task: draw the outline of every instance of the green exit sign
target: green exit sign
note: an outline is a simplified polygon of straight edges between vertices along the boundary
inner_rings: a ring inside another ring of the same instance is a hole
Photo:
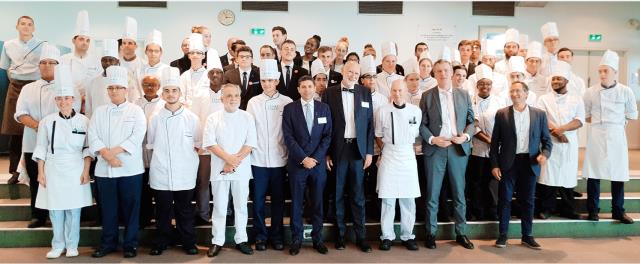
[[[592,42],[601,42],[602,38],[602,34],[589,34],[589,41]]]
[[[251,31],[251,35],[264,35],[265,33],[265,29],[263,28],[252,28]]]

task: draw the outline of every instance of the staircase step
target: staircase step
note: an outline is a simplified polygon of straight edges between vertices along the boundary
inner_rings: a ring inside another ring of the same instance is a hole
[[[616,220],[610,219],[608,214],[601,214],[601,220],[597,222],[582,220],[570,220],[558,218],[553,218],[546,220],[534,220],[533,227],[535,237],[578,237],[582,238],[636,236],[640,235],[640,213],[632,213],[628,215],[637,222],[631,225],[625,225]],[[0,223],[0,247],[42,247],[49,246],[52,235],[51,227],[31,229],[25,228],[27,221],[5,221]],[[498,223],[491,221],[480,221],[476,222],[468,222],[467,233],[470,239],[494,239],[497,235]],[[101,227],[89,227],[82,223],[81,231],[80,246],[98,246],[101,232]],[[454,223],[439,223],[438,239],[450,240],[455,238]],[[204,245],[210,245],[211,231],[211,226],[196,227],[197,239],[198,243]],[[155,231],[154,227],[147,227],[139,233],[140,244],[144,246],[150,245]],[[380,233],[380,223],[369,223],[365,225],[367,230],[367,240],[377,241]],[[509,238],[520,238],[520,221],[515,219],[509,222]],[[324,223],[323,236],[327,241],[335,240],[336,227],[332,224]],[[425,240],[425,223],[416,223],[414,231],[417,240]],[[226,238],[227,243],[232,244],[235,231],[233,227],[227,227]],[[285,224],[285,239],[291,239],[289,225]],[[352,225],[348,224],[348,235],[353,237]],[[310,232],[311,227],[309,224],[304,224],[305,232]],[[249,224],[247,230],[251,237],[253,225]],[[394,228],[398,234],[401,226],[396,223]],[[287,218],[284,223],[288,223]]]

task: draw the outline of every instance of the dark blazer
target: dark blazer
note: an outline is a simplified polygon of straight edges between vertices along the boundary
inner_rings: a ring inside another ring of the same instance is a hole
[[[187,55],[185,54],[182,58],[174,60],[170,64],[171,67],[175,67],[178,68],[181,74],[190,69],[191,65],[191,63]]]
[[[490,153],[490,159],[492,168],[499,168],[503,171],[509,170],[513,165],[516,153],[517,141],[515,122],[514,115],[514,110],[512,106],[508,106],[499,110],[496,114],[494,127],[491,140]],[[531,163],[531,168],[538,177],[540,174],[540,166],[537,162],[536,158],[541,153],[548,158],[550,156],[553,144],[549,132],[546,114],[543,110],[529,106],[530,121],[529,134],[529,155]]]
[[[228,53],[222,56],[220,56],[221,66],[222,64],[223,68],[228,65],[229,65],[229,58]]]
[[[423,93],[420,102],[420,107],[423,113],[422,122],[420,129],[420,134],[423,140],[422,148],[424,155],[431,156],[439,147],[428,143],[430,136],[436,137],[440,134],[442,126],[442,117],[439,90],[437,86]],[[452,88],[453,99],[454,103],[454,110],[456,118],[456,129],[459,134],[466,133],[472,138],[475,130],[474,125],[474,116],[471,101],[469,95],[466,91],[456,88]],[[471,144],[469,140],[460,145],[461,149],[459,149],[463,155],[470,155],[471,151]]]
[[[363,159],[368,154],[373,155],[374,134],[373,111],[372,99],[370,91],[363,86],[356,84],[354,87],[354,117],[356,132],[356,138],[358,149]],[[322,102],[328,104],[332,114],[333,127],[332,134],[332,142],[329,150],[329,154],[337,158],[342,151],[345,144],[344,139],[345,123],[345,119],[343,110],[341,84],[328,87],[322,97]]]
[[[284,107],[282,125],[284,142],[287,147],[289,152],[288,156],[287,171],[291,174],[300,173],[306,170],[301,164],[305,157],[310,157],[318,160],[318,165],[311,170],[321,172],[325,172],[326,168],[325,157],[331,142],[332,120],[329,106],[319,101],[314,100],[313,128],[310,135],[308,131],[304,114],[301,100],[297,100],[288,104]],[[317,121],[322,118],[324,118],[325,123],[321,124]]]
[[[240,70],[237,68],[231,70],[224,73],[223,80],[223,84],[232,83],[241,86],[242,91],[240,109],[245,110],[247,106],[249,99],[263,92],[260,82],[260,69],[256,66],[252,65],[252,67],[249,78],[247,87],[246,91],[241,85],[242,81],[240,74]]]
[[[331,69],[329,73],[327,87],[335,86],[336,85],[340,85],[341,82],[343,78],[342,74],[337,72]]]
[[[470,76],[475,73],[475,69],[476,65],[472,62],[471,63],[470,61],[469,66],[467,69],[467,80],[469,77]]]
[[[232,64],[229,64],[225,66],[223,66],[223,72],[227,72],[237,68],[235,64],[234,63],[230,63]]]
[[[299,57],[294,58],[294,65],[301,66],[299,67],[303,67],[303,57],[301,56]],[[312,56],[312,58],[308,63],[308,68],[311,69],[311,65],[314,60],[317,59],[315,56]]]
[[[299,66],[293,65],[293,68],[291,70],[291,79],[289,84],[285,88],[284,76],[286,72],[286,69],[282,69],[281,63],[278,63],[278,69],[280,73],[280,77],[279,82],[277,86],[277,89],[280,93],[289,97],[294,101],[300,99],[300,95],[297,89],[298,87],[298,79],[303,76],[309,74],[307,70]]]
[[[399,75],[404,76],[405,74],[403,66],[399,64],[396,64],[396,73]],[[377,73],[381,73],[383,70],[382,71],[382,66],[381,64],[376,67],[376,71]]]

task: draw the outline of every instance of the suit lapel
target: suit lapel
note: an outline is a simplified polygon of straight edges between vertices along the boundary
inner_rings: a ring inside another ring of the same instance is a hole
[[[334,91],[337,102],[337,112],[338,110],[337,116],[340,116],[341,118],[341,122],[343,126],[343,128],[346,124],[346,118],[344,115],[344,111],[341,93],[341,87],[340,85],[338,86],[333,86],[337,88],[333,90],[333,93]]]
[[[508,118],[509,123],[512,128],[513,135],[517,140],[517,135],[514,116],[514,111],[513,107],[509,107]]]
[[[436,85],[434,92],[434,96],[432,98],[433,102],[432,102],[435,106],[439,114],[438,116],[441,118],[442,114],[441,106],[439,96],[439,89]]]
[[[529,118],[530,116],[529,125],[529,137],[530,139],[533,138],[534,124],[535,116],[534,118],[535,113],[534,112],[531,108],[532,107],[528,107],[529,109]]]

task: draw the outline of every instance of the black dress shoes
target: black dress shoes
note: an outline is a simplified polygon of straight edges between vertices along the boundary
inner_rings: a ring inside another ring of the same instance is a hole
[[[495,243],[495,247],[500,248],[506,248],[508,239],[506,235],[500,235],[496,241]]]
[[[152,248],[149,254],[153,256],[163,255],[162,254],[165,249],[166,251],[166,247],[162,247],[156,246]]]
[[[218,255],[222,248],[222,246],[217,245],[213,244],[208,250],[207,252],[207,256],[211,258],[212,257],[214,257]]]
[[[522,237],[521,244],[533,249],[540,250],[541,248],[541,246],[536,242],[532,236]]]
[[[594,213],[589,213],[587,217],[587,220],[592,221],[599,221],[599,215]]]
[[[8,179],[7,184],[12,185],[16,184],[20,181],[18,180],[19,176],[19,173],[15,172],[13,173],[12,174],[12,175],[10,179]]]
[[[132,248],[128,249],[124,249],[123,252],[123,257],[126,258],[133,258],[137,256],[137,252],[136,249]]]
[[[46,220],[42,219],[41,219],[33,218],[28,225],[28,228],[37,228],[45,226]]]
[[[294,256],[299,254],[301,247],[301,242],[297,241],[295,241],[290,245],[289,254],[293,256]]]
[[[625,213],[620,214],[622,215],[616,215],[612,217],[613,219],[618,220],[623,224],[633,224],[634,222],[634,220]]]
[[[544,220],[548,219],[550,216],[550,214],[546,212],[540,212],[536,214],[536,218]]]
[[[371,246],[367,243],[365,241],[361,240],[362,241],[357,241],[356,244],[361,251],[367,253],[373,252]]]
[[[257,240],[255,244],[255,250],[260,251],[264,251],[268,248],[267,247],[266,241],[258,240]]]
[[[419,248],[415,240],[413,239],[408,239],[410,240],[402,241],[402,245],[409,250],[413,251],[418,250],[419,250]]]
[[[474,244],[470,241],[466,235],[457,235],[456,238],[456,242],[462,246],[467,249],[474,249]]]
[[[328,253],[328,248],[321,242],[319,243],[315,243],[314,242],[313,247],[318,253],[323,254],[323,255]]]
[[[251,255],[253,254],[253,250],[249,245],[247,242],[241,242],[243,243],[236,244],[235,248],[239,250],[242,253],[246,255]]]
[[[280,251],[284,250],[284,243],[281,241],[272,241],[271,243],[272,249]]]
[[[113,252],[113,250],[97,249],[97,250],[93,252],[91,256],[94,258],[101,258]]]
[[[183,247],[184,252],[188,255],[197,255],[199,253],[198,249],[195,245],[191,245],[193,246]]]
[[[393,242],[392,241],[388,239],[385,239],[380,242],[379,249],[385,251],[389,251],[391,248],[393,244]]]
[[[337,239],[335,243],[335,248],[338,250],[344,250],[346,248],[345,241],[343,237],[341,237]]]
[[[430,249],[436,249],[436,241],[435,236],[431,235],[427,235],[425,243],[425,246]]]

